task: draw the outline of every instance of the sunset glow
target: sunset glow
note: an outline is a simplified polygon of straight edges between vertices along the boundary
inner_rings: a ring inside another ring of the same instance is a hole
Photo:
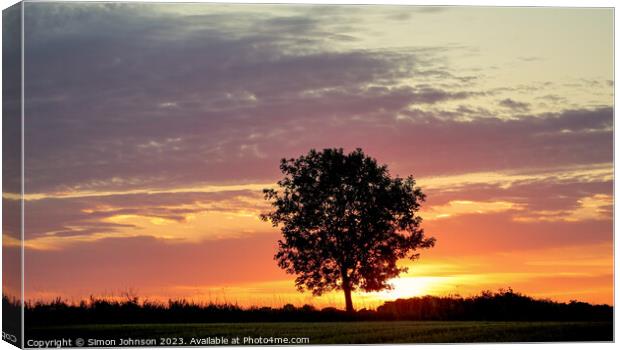
[[[76,302],[91,295],[117,296],[130,292],[144,299],[163,301],[180,298],[202,302],[228,302],[246,306],[280,306],[287,304],[343,307],[341,290],[315,296],[295,290],[294,277],[281,270],[274,260],[280,231],[258,217],[269,208],[262,192],[280,180],[279,159],[297,157],[311,149],[342,147],[348,152],[358,147],[388,167],[392,176],[413,176],[427,197],[419,213],[425,233],[438,239],[435,248],[420,251],[420,260],[398,262],[410,269],[394,281],[392,290],[353,294],[356,308],[374,308],[389,300],[427,295],[470,295],[506,287],[534,297],[613,304],[613,77],[612,46],[613,9],[441,7],[435,8],[388,6],[295,6],[273,5],[50,3],[28,3],[24,20],[26,81],[32,82],[25,91],[25,299],[30,300],[61,298]],[[19,250],[18,228],[4,225],[3,243],[9,255]],[[4,203],[15,206],[20,194],[4,191]],[[6,288],[19,291],[17,283]]]

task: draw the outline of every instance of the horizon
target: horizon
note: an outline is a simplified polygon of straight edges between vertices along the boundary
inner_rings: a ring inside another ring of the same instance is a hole
[[[375,307],[386,301],[428,295],[474,295],[482,291],[509,288],[534,298],[566,302],[571,300],[613,305],[613,9],[434,7],[414,6],[26,3],[25,20],[25,241],[25,300],[81,299],[131,291],[148,300],[232,300],[240,305],[281,306],[285,304],[344,307],[340,290],[318,297],[295,291],[294,278],[280,269],[273,258],[280,232],[258,217],[269,208],[260,191],[280,180],[279,159],[297,157],[311,149],[342,148],[348,153],[358,147],[389,169],[392,176],[413,176],[427,197],[419,213],[425,233],[438,239],[435,248],[420,250],[420,260],[398,262],[410,270],[393,280],[394,290],[353,294],[355,309]],[[7,223],[3,233],[4,253],[8,260],[19,254],[18,226]],[[15,206],[20,194],[3,192],[4,205]],[[17,281],[7,279],[3,290],[19,295]]]
[[[59,297],[47,300],[40,299],[36,300],[24,300],[24,307],[31,308],[52,303],[60,302],[73,307],[91,306],[95,302],[102,302],[117,303],[120,305],[127,303],[135,303],[140,306],[155,306],[167,308],[173,303],[184,303],[201,307],[206,307],[210,305],[219,306],[233,306],[245,310],[249,310],[259,308],[267,308],[280,309],[285,308],[289,305],[299,308],[309,306],[318,311],[333,308],[340,311],[345,312],[344,308],[335,307],[331,304],[322,305],[309,303],[297,304],[293,302],[285,302],[280,305],[271,305],[255,304],[247,305],[241,304],[233,300],[224,301],[216,300],[170,299],[164,300],[143,298],[130,292],[126,292],[115,295],[102,295],[100,296],[92,295],[87,298],[78,300]],[[381,301],[382,302],[372,306],[364,305],[357,307],[355,311],[369,310],[370,311],[376,311],[379,307],[388,305],[398,301],[431,298],[443,298],[455,300],[464,300],[480,298],[486,293],[497,295],[505,293],[509,293],[536,301],[548,302],[560,304],[583,303],[593,306],[605,306],[613,308],[613,305],[602,303],[590,303],[578,300],[560,301],[548,298],[538,298],[530,296],[508,288],[501,288],[497,290],[483,290],[477,293],[466,295],[453,294],[441,295],[435,295],[427,294]],[[20,302],[19,300],[10,296],[3,294],[3,299],[5,299],[10,303]]]

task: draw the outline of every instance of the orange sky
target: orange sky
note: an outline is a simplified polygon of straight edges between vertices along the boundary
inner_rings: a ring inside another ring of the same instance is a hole
[[[78,201],[88,205],[78,211],[84,215],[102,215],[101,222],[132,226],[122,227],[114,233],[93,234],[85,237],[64,237],[44,236],[26,241],[27,283],[30,299],[48,299],[61,295],[74,301],[94,293],[102,295],[119,295],[128,291],[151,299],[187,298],[199,301],[235,302],[244,305],[279,305],[286,303],[342,306],[341,293],[330,293],[319,298],[297,292],[291,278],[279,270],[273,259],[279,232],[258,219],[258,214],[266,208],[255,186],[250,184],[247,191],[236,185],[231,187],[205,188],[204,193],[217,193],[221,198],[209,201],[161,207],[157,210],[192,209],[191,213],[175,219],[154,215],[139,201],[142,194],[124,195],[139,197],[124,205],[100,203],[119,194],[91,197],[75,194]],[[607,237],[611,228],[610,195],[600,194],[578,198],[573,208],[566,210],[531,210],[520,200],[493,199],[477,200],[464,189],[453,195],[450,190],[462,184],[463,178],[447,177],[444,182],[428,179],[428,203],[421,212],[427,234],[437,237],[437,246],[429,251],[423,251],[421,260],[414,263],[405,260],[400,264],[410,266],[410,271],[394,281],[395,290],[356,295],[357,307],[375,307],[384,300],[429,294],[437,295],[458,294],[465,296],[475,294],[484,289],[512,288],[532,296],[567,301],[575,299],[598,303],[613,303],[613,244]],[[520,191],[504,181],[511,179],[508,175],[500,177],[507,193]],[[448,202],[433,206],[434,199],[447,192]],[[114,214],[122,210],[137,207],[141,210],[131,214]],[[611,173],[600,172],[595,180],[607,181]],[[73,195],[63,194],[56,201],[68,201]],[[169,194],[186,194],[185,189],[171,190]],[[476,175],[463,180],[468,184],[479,179]],[[34,199],[32,207],[46,199]],[[423,177],[418,184],[425,186]]]
[[[174,5],[135,4],[129,5],[28,3],[25,17],[27,84],[25,107],[25,238],[26,299],[50,299],[58,296],[75,301],[93,295],[117,295],[130,291],[143,298],[165,300],[172,298],[278,306],[286,303],[343,306],[341,293],[330,293],[319,298],[294,291],[293,277],[280,270],[273,259],[279,232],[257,217],[267,208],[260,191],[279,179],[279,158],[300,156],[312,148],[343,147],[346,152],[358,147],[388,166],[393,175],[413,175],[428,197],[420,213],[426,233],[438,240],[435,248],[421,252],[420,260],[410,265],[409,272],[394,281],[394,290],[354,296],[355,307],[375,307],[383,301],[420,295],[475,294],[484,289],[508,288],[536,297],[565,301],[574,300],[613,304],[612,147],[613,89],[612,10],[445,8],[266,6]],[[14,257],[19,247],[17,223],[4,220],[3,239],[5,256]],[[7,179],[3,196],[4,208],[14,208],[19,197]],[[5,279],[5,291],[16,291],[16,281]]]

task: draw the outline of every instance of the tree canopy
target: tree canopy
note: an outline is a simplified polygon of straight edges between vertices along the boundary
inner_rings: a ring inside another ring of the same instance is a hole
[[[280,228],[283,236],[278,242],[278,250],[275,256],[279,266],[288,273],[296,275],[295,283],[299,291],[308,290],[317,296],[329,291],[339,289],[344,291],[347,311],[353,311],[351,292],[359,289],[368,292],[392,288],[388,281],[406,271],[406,267],[397,267],[397,260],[407,257],[415,261],[419,256],[418,249],[434,247],[435,239],[426,237],[420,226],[422,219],[417,213],[425,196],[412,177],[403,178],[391,177],[386,165],[379,165],[375,159],[365,155],[360,148],[346,155],[342,149],[325,149],[321,151],[312,150],[296,159],[282,159],[280,169],[284,176],[277,184],[279,189],[264,189],[265,199],[269,201],[273,210],[260,216]]]

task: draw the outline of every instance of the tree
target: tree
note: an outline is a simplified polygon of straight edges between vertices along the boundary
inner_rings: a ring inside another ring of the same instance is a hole
[[[393,288],[388,281],[406,271],[407,267],[397,267],[397,260],[407,257],[415,261],[419,256],[418,249],[434,247],[435,239],[426,237],[420,226],[422,219],[416,215],[425,196],[410,175],[404,179],[390,176],[386,165],[378,165],[376,160],[365,155],[360,148],[346,155],[342,149],[325,149],[321,151],[312,150],[296,159],[282,159],[280,166],[284,178],[277,182],[279,189],[263,189],[265,199],[270,202],[273,210],[260,216],[282,230],[283,239],[278,241],[278,250],[275,256],[279,266],[288,273],[297,275],[295,282],[298,291],[310,290],[316,296],[325,292],[340,289],[344,292],[347,312],[354,311],[350,292],[360,289],[367,292]]]

